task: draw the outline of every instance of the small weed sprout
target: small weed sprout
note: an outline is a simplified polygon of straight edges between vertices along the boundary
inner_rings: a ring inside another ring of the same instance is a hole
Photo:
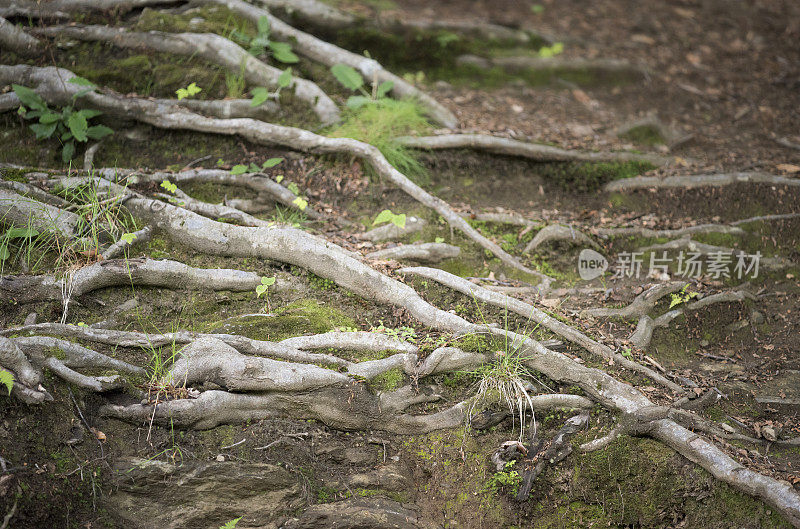
[[[258,298],[263,294],[265,299],[264,312],[268,314],[271,312],[271,309],[268,296],[268,288],[273,285],[276,281],[276,277],[274,276],[272,277],[261,277],[261,285],[256,286],[255,290]]]
[[[277,80],[277,88],[275,92],[271,92],[265,87],[256,87],[251,92],[252,97],[250,105],[252,107],[258,106],[264,103],[269,99],[273,99],[277,100],[280,96],[281,90],[288,87],[292,84],[292,68],[289,67],[281,73]]]
[[[497,493],[502,489],[508,489],[515,497],[522,482],[522,476],[515,470],[512,469],[516,461],[508,461],[505,465],[503,470],[495,473],[489,478],[484,489],[493,493]]]
[[[406,214],[394,214],[390,209],[385,209],[379,213],[373,222],[373,226],[389,222],[402,229],[405,228],[406,220]]]
[[[240,175],[248,172],[253,173],[260,173],[276,166],[281,163],[284,159],[279,157],[280,158],[271,158],[267,160],[260,166],[259,166],[254,163],[250,163],[249,165],[239,164],[232,167],[230,171],[232,175]]]
[[[237,525],[238,523],[241,519],[241,517],[230,520],[230,521],[227,522],[218,529],[234,529]]]
[[[299,57],[293,52],[290,44],[282,42],[275,41],[270,38],[271,27],[268,16],[260,16],[256,25],[257,33],[255,37],[251,37],[238,29],[233,29],[229,36],[249,46],[248,52],[252,55],[257,57],[268,52],[277,61],[288,64],[293,64],[299,62]]]
[[[671,293],[671,302],[669,308],[671,309],[676,306],[687,302],[694,298],[699,297],[699,293],[695,292],[687,292],[688,285],[687,283],[680,291],[676,293]]]
[[[181,88],[176,91],[176,95],[178,100],[180,100],[194,96],[203,90],[197,86],[194,81],[185,88]]]
[[[13,375],[10,371],[0,368],[0,384],[4,385],[7,389],[10,396],[13,387],[14,379]]]

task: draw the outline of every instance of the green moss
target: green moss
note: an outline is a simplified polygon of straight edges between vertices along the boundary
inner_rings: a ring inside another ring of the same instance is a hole
[[[393,391],[399,388],[402,384],[405,378],[403,372],[398,368],[394,368],[372,379],[370,383],[375,389],[383,391]]]
[[[0,175],[4,180],[9,181],[14,181],[23,183],[27,183],[29,181],[25,175],[30,170],[26,168],[15,169],[17,168],[0,168]]]
[[[255,316],[233,320],[220,325],[211,325],[212,330],[221,331],[242,335],[253,339],[262,340],[278,341],[289,337],[307,334],[315,334],[327,332],[337,327],[355,327],[355,321],[335,308],[323,305],[313,299],[304,299],[274,310],[272,316]]]
[[[642,126],[633,127],[624,134],[620,135],[620,138],[629,140],[635,143],[652,146],[653,145],[665,144],[666,140],[661,135],[657,127],[650,125],[640,125]]]
[[[606,183],[614,180],[630,178],[656,168],[653,164],[647,162],[629,161],[630,162],[576,163],[572,162],[555,164],[543,164],[542,176],[556,182],[565,189],[572,192],[592,192],[597,190]]]

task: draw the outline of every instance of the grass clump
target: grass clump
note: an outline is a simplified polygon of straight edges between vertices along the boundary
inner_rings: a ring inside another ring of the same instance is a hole
[[[428,132],[431,127],[418,104],[411,100],[397,100],[382,98],[373,103],[365,105],[355,110],[351,109],[345,112],[344,120],[339,127],[329,132],[329,136],[352,138],[372,145],[379,149],[390,164],[407,176],[419,178],[425,176],[426,172],[424,167],[412,151],[394,140],[399,136]]]

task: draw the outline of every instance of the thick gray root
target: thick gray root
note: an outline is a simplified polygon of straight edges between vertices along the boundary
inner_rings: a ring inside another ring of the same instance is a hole
[[[211,118],[137,98],[123,98],[113,94],[92,92],[81,98],[81,103],[103,111],[109,115],[136,119],[160,128],[193,130],[230,135],[239,135],[255,143],[272,145],[276,143],[302,151],[324,154],[342,153],[352,155],[369,163],[377,173],[426,206],[436,211],[454,228],[458,229],[482,247],[490,251],[507,265],[539,278],[543,289],[547,289],[554,279],[525,266],[495,243],[482,235],[460,216],[445,202],[424,190],[394,168],[374,146],[348,138],[327,138],[302,129],[269,124],[246,118],[226,120]],[[61,81],[75,76],[69,71],[52,67],[40,68],[21,65],[17,66],[0,66],[0,83],[6,84],[16,82],[34,86],[38,94],[53,104],[67,104],[79,86]]]
[[[27,34],[18,27],[0,16],[0,49],[9,50],[23,57],[35,57],[41,55],[43,48],[42,43],[37,39]]]
[[[269,100],[255,107],[251,105],[250,99],[200,100],[186,98],[181,100],[173,99],[156,99],[157,104],[180,106],[201,114],[222,119],[235,118],[250,118],[265,121],[269,121],[280,117],[280,107],[277,102]]]
[[[560,56],[546,58],[527,56],[516,56],[487,58],[470,55],[458,57],[456,63],[469,64],[485,68],[499,67],[512,72],[527,72],[531,71],[540,72],[573,72],[583,74],[589,73],[598,77],[623,77],[637,81],[649,78],[651,74],[646,67],[623,60],[598,58],[594,59],[564,57]]]
[[[639,189],[690,188],[709,186],[719,187],[739,183],[765,184],[795,186],[800,186],[800,179],[777,176],[772,174],[760,172],[740,172],[736,173],[713,174],[689,176],[675,176],[663,178],[659,177],[637,177],[612,181],[603,186],[606,192],[627,191]]]
[[[14,373],[15,379],[26,386],[35,387],[41,382],[41,374],[30,362],[27,357],[14,341],[4,337],[0,337],[0,365]]]
[[[394,351],[414,354],[418,354],[418,348],[411,343],[399,340],[380,333],[359,331],[357,332],[331,332],[313,335],[287,338],[278,343],[284,346],[304,350],[309,350],[333,348],[369,352]]]
[[[671,283],[658,284],[651,287],[637,296],[632,303],[623,308],[596,308],[584,310],[582,314],[595,317],[616,317],[628,319],[644,316],[655,307],[659,300],[670,294],[682,289],[687,284],[684,282],[669,282]]]
[[[530,253],[541,245],[549,242],[558,241],[568,242],[574,245],[584,246],[588,245],[599,250],[599,245],[584,233],[572,227],[558,224],[551,224],[540,230],[524,249],[525,253]]]
[[[78,229],[81,223],[80,218],[76,214],[19,194],[15,192],[0,188],[0,218],[5,223],[12,224],[18,227],[30,227],[42,232],[51,232],[61,239],[70,241],[76,238]]]
[[[526,158],[537,161],[577,161],[592,162],[615,161],[644,161],[659,165],[669,164],[669,159],[659,156],[634,153],[618,152],[595,152],[566,150],[551,146],[520,141],[502,137],[483,134],[443,134],[443,135],[423,137],[403,137],[397,138],[398,142],[407,147],[431,150],[468,148],[493,153]]]
[[[443,260],[457,257],[460,253],[460,247],[442,243],[424,243],[422,244],[401,245],[369,253],[365,257],[369,259],[398,260],[409,260],[428,263],[437,263]]]
[[[256,217],[228,205],[220,204],[213,204],[195,199],[178,189],[173,196],[171,195],[159,193],[158,197],[167,200],[181,207],[212,219],[229,219],[246,226],[261,226],[265,227],[271,225],[271,222]]]
[[[143,375],[147,372],[142,368],[97,352],[72,342],[56,338],[44,336],[31,336],[27,337],[16,337],[11,339],[18,347],[33,358],[44,359],[56,349],[61,351],[65,356],[61,360],[64,365],[70,368],[110,369],[123,373],[135,375]]]
[[[360,72],[369,83],[374,81],[381,83],[388,81],[393,82],[392,94],[397,98],[412,97],[417,99],[425,108],[433,120],[446,128],[455,128],[458,123],[453,113],[437,101],[402,78],[387,71],[375,60],[343,49],[296,29],[264,10],[241,0],[194,0],[199,4],[211,4],[222,5],[255,23],[264,15],[270,20],[271,34],[282,40],[293,42],[294,48],[297,52],[313,60],[330,67],[339,64],[346,64]]]
[[[160,52],[199,57],[224,67],[236,74],[242,73],[249,84],[257,86],[266,86],[276,90],[282,71],[264,63],[233,42],[219,35],[208,33],[201,34],[197,33],[132,32],[124,28],[113,28],[106,26],[52,26],[36,30],[36,33],[51,36],[60,36],[82,40],[107,42],[119,47],[140,49],[147,48]],[[313,82],[294,76],[290,86],[296,97],[310,105],[323,124],[329,124],[339,120],[339,111],[335,103]]]
[[[8,181],[0,179],[0,188],[8,190],[44,203],[60,209],[65,209],[71,206],[71,203],[36,186],[26,183],[15,181]],[[14,107],[19,107],[18,102]]]
[[[461,293],[492,305],[509,310],[518,314],[564,338],[584,348],[591,353],[600,356],[610,363],[619,365],[624,368],[638,372],[667,387],[674,392],[683,393],[683,388],[654,371],[615,352],[610,348],[593,340],[579,331],[559,321],[531,305],[501,293],[491,291],[464,279],[444,271],[431,268],[419,267],[399,269],[401,273],[412,274],[433,280]]]
[[[46,300],[61,300],[66,285],[73,296],[80,296],[92,291],[108,287],[132,285],[180,289],[195,289],[251,291],[261,283],[261,277],[255,273],[229,269],[199,269],[174,261],[137,258],[133,259],[103,260],[74,271],[63,278],[57,278],[53,276],[5,276],[0,279],[0,291],[22,303]],[[270,288],[281,289],[277,284]]]

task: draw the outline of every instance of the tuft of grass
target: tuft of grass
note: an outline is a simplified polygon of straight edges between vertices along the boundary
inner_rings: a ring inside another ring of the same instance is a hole
[[[343,122],[336,129],[329,131],[328,136],[353,138],[377,147],[391,165],[410,178],[420,178],[426,175],[425,168],[411,150],[393,140],[400,136],[430,131],[431,127],[419,105],[412,100],[396,100],[383,98],[354,110],[350,109],[345,111]]]

